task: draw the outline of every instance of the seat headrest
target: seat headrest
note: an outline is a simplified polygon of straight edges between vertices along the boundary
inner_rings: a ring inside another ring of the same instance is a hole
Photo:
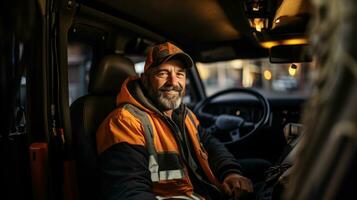
[[[128,76],[136,75],[134,64],[131,60],[123,56],[119,55],[108,55],[103,58],[98,67],[94,68],[90,75],[89,84],[88,90],[90,94],[101,95],[116,95],[120,90],[122,84]]]

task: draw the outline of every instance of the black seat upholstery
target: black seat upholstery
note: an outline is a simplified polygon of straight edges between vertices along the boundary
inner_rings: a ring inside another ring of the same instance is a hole
[[[96,131],[100,124],[105,118],[115,107],[116,96],[120,90],[122,84],[129,75],[135,75],[135,69],[132,61],[122,56],[116,55],[110,55],[103,58],[103,59],[97,67],[92,70],[89,83],[89,94],[78,99],[72,104],[70,109],[74,147],[76,154],[78,180],[79,192],[79,197],[86,200],[93,199],[98,199],[99,183],[97,170]]]

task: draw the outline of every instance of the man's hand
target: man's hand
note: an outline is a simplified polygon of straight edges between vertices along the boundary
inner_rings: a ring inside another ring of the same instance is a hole
[[[251,180],[245,177],[235,173],[231,173],[233,174],[229,174],[224,180],[222,186],[222,190],[228,195],[234,197],[235,200],[238,200],[245,194],[253,192],[253,186]]]

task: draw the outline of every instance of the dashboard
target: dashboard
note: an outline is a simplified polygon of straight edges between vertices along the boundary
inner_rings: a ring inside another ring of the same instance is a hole
[[[257,100],[253,99],[244,99],[230,100],[232,99],[224,100],[220,99],[215,101],[209,105],[205,107],[204,112],[209,113],[213,115],[217,115],[224,114],[235,115],[243,117],[247,121],[254,122],[258,122],[262,115],[262,110],[261,106]],[[278,125],[283,126],[288,123],[297,123],[300,121],[302,112],[301,110],[305,100],[304,98],[274,98],[268,99],[271,109],[271,117],[269,123],[266,125],[271,126]]]
[[[252,157],[263,158],[272,162],[273,163],[278,160],[284,149],[287,143],[284,134],[284,128],[287,124],[294,123],[300,123],[302,115],[302,108],[307,98],[293,98],[286,97],[282,98],[267,98],[270,106],[270,118],[268,123],[255,134],[247,139],[228,146],[227,147],[234,155],[238,155],[241,158]],[[202,110],[206,113],[217,116],[222,114],[237,115],[250,122],[258,122],[262,115],[262,108],[258,100],[251,98],[243,98],[235,99],[223,97],[215,100]],[[209,127],[211,122],[205,120],[201,120],[202,126]],[[244,136],[244,129],[242,133]]]

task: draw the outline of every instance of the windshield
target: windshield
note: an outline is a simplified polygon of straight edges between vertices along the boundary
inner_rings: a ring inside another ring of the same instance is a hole
[[[217,92],[228,88],[237,87],[252,88],[257,90],[268,97],[295,96],[306,96],[310,93],[312,82],[315,72],[313,65],[313,63],[286,63],[282,64],[270,63],[268,58],[263,59],[235,60],[210,63],[196,63],[200,76],[205,87],[205,91],[208,97],[209,96]]]

